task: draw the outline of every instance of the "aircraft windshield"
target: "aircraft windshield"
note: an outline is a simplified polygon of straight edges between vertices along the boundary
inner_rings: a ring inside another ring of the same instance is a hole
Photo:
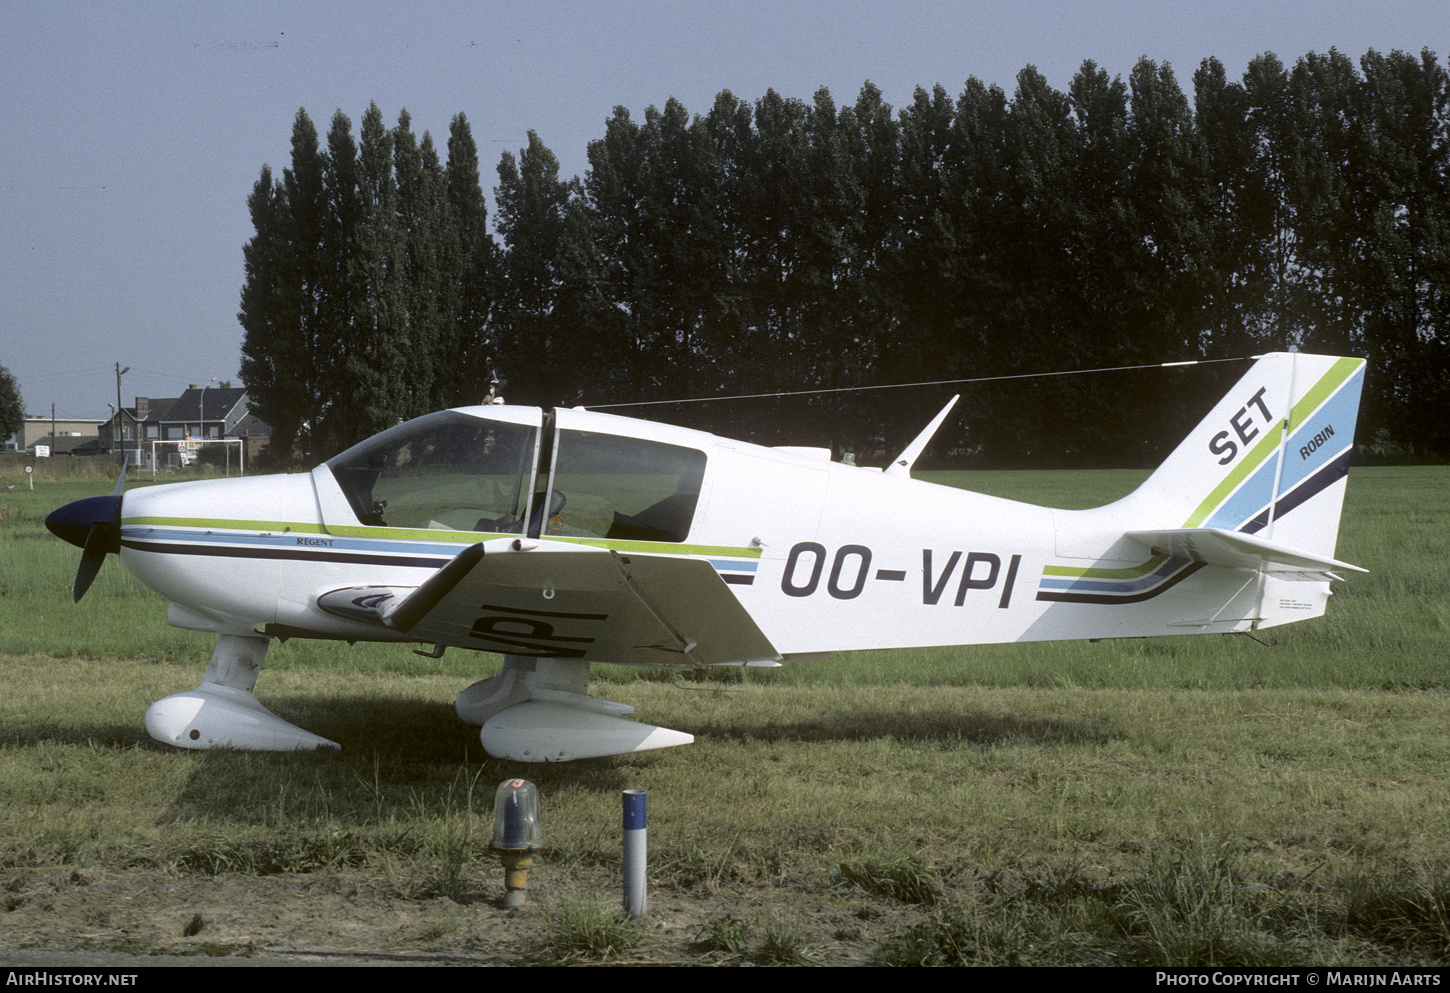
[[[536,455],[537,427],[443,411],[402,424],[353,447],[327,463],[360,521],[365,525],[437,530],[441,529],[508,533],[521,532]]]

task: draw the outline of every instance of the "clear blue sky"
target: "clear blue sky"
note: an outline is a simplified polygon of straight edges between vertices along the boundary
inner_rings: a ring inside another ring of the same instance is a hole
[[[431,131],[441,147],[454,113],[466,113],[478,144],[491,214],[499,154],[523,147],[532,128],[557,155],[566,174],[584,175],[586,147],[618,104],[637,116],[674,95],[693,113],[705,113],[722,88],[752,102],[769,89],[804,100],[825,85],[839,104],[851,102],[868,79],[899,109],[917,88],[942,84],[954,97],[970,75],[1012,91],[1016,72],[1031,63],[1062,90],[1085,59],[1124,79],[1140,56],[1171,64],[1186,92],[1200,60],[1216,56],[1237,79],[1255,54],[1272,51],[1287,63],[1334,47],[1357,60],[1369,49],[1450,52],[1450,4],[1443,0],[1325,0],[1321,2],[970,0],[959,2],[553,2],[549,1],[198,4],[10,0],[0,50],[0,93],[8,122],[0,153],[0,363],[17,376],[30,413],[105,419],[116,395],[114,364],[129,366],[122,395],[173,396],[192,383],[239,378],[241,249],[252,233],[245,203],[264,163],[286,167],[293,117],[304,106],[322,132],[337,108],[357,123],[373,101],[391,124],[406,106],[416,132]]]

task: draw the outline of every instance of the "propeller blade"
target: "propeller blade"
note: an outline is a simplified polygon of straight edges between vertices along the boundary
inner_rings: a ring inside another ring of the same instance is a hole
[[[96,523],[91,527],[85,544],[82,559],[73,586],[73,601],[78,602],[90,587],[97,575],[104,560],[111,538],[106,524]]]

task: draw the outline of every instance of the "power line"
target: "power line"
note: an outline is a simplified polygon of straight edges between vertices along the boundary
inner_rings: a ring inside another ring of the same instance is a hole
[[[1058,377],[1099,373],[1182,367],[1230,362],[1253,361],[1261,356],[1242,356],[1228,358],[1193,360],[1100,368],[1006,375],[935,381],[761,393],[710,397],[584,405],[593,410],[629,407],[715,401],[782,397],[947,385],[961,385],[1010,380]]]

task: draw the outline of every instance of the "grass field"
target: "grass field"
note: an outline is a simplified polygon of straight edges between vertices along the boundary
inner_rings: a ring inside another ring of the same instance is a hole
[[[1264,635],[863,653],[818,663],[676,681],[617,667],[595,667],[602,695],[634,705],[646,720],[696,733],[696,745],[642,756],[529,768],[489,759],[450,706],[458,689],[496,668],[496,657],[453,651],[434,661],[397,647],[290,642],[271,651],[258,695],[283,717],[344,744],[342,753],[291,756],[174,752],[149,741],[140,719],[150,701],[197,684],[212,639],[165,626],[165,605],[110,561],[81,606],[68,600],[79,551],[44,532],[43,515],[65,501],[109,491],[105,481],[47,482],[0,492],[0,868],[12,894],[70,872],[163,882],[249,879],[365,882],[434,915],[405,944],[426,950],[462,940],[470,912],[498,898],[497,867],[483,844],[494,785],[513,774],[534,779],[544,796],[546,846],[532,875],[548,893],[526,961],[650,958],[648,936],[626,930],[585,900],[617,875],[619,790],[649,791],[651,876],[656,888],[698,899],[699,919],[688,943],[695,961],[875,961],[883,963],[1362,964],[1450,963],[1450,837],[1443,811],[1450,788],[1450,578],[1450,468],[1377,468],[1352,471],[1337,557],[1371,569],[1338,585],[1326,617]],[[1142,473],[940,473],[937,481],[1059,506],[1092,506],[1130,491]],[[27,938],[24,900],[12,897],[0,919],[0,946],[109,947],[106,927],[79,925],[72,937]],[[810,924],[821,907],[855,921],[823,936]],[[857,958],[820,950],[854,944]]]

